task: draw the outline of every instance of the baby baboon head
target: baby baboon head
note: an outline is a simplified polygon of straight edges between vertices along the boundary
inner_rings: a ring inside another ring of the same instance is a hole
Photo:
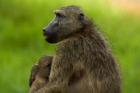
[[[69,37],[75,33],[81,31],[81,30],[84,26],[84,24],[85,18],[83,13],[81,9],[80,11],[80,8],[76,6],[66,6],[68,7],[63,7],[55,11],[55,17],[47,27],[43,29],[44,33],[45,37],[46,35],[46,40],[50,43],[56,43],[65,39],[68,37]]]

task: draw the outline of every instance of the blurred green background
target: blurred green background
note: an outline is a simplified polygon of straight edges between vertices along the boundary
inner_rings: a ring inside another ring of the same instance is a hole
[[[140,9],[133,9],[137,11],[134,10],[126,6],[130,6],[132,3],[122,7],[121,3],[119,3],[114,0],[0,0],[0,93],[28,93],[28,80],[31,67],[41,56],[46,55],[53,55],[55,50],[56,45],[51,45],[45,42],[42,33],[42,28],[48,24],[54,16],[53,13],[54,10],[62,6],[71,5],[76,5],[80,6],[91,20],[94,20],[109,43],[109,45],[112,49],[114,55],[120,66],[121,73],[122,77],[122,93],[140,93],[140,53]],[[140,4],[139,0],[130,0],[135,2]],[[127,0],[125,0],[125,4],[128,4]]]

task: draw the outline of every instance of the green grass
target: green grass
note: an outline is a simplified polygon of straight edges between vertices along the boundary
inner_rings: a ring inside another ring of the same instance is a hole
[[[139,68],[140,66],[139,62],[140,48],[139,39],[140,41],[140,18],[124,13],[120,12],[116,14],[110,9],[109,5],[104,5],[105,0],[81,0],[80,2],[77,0],[58,0],[54,2],[53,0],[22,0],[24,1],[18,0],[0,0],[0,75],[0,85],[1,93],[28,93],[28,79],[30,71],[32,64],[36,62],[38,58],[44,55],[53,55],[55,51],[55,45],[51,45],[45,42],[42,33],[42,28],[47,25],[49,21],[53,18],[53,11],[61,6],[70,5],[79,5],[92,20],[94,20],[109,43],[109,45],[112,49],[114,55],[120,66],[121,73],[122,77],[122,89],[123,93],[140,93],[140,88],[139,90],[140,82],[140,73]]]

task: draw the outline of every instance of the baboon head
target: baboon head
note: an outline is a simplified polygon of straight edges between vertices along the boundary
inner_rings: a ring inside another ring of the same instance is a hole
[[[46,40],[50,43],[56,43],[65,39],[69,37],[75,33],[81,31],[81,30],[84,26],[85,20],[84,14],[83,13],[81,9],[80,11],[80,8],[76,6],[66,6],[68,7],[63,7],[55,11],[55,17],[47,27],[43,29],[44,35],[46,36]]]

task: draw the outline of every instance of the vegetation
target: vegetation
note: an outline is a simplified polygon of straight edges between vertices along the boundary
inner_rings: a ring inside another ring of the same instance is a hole
[[[31,66],[36,62],[38,58],[44,55],[50,55],[54,54],[55,50],[55,45],[51,45],[45,42],[44,38],[42,34],[42,28],[48,24],[53,17],[53,11],[59,7],[67,5],[78,5],[82,7],[82,8],[91,19],[94,20],[109,43],[109,45],[112,49],[113,53],[115,56],[120,66],[122,78],[122,89],[123,93],[140,93],[140,88],[139,90],[140,82],[139,78],[140,74],[139,68],[140,66],[139,62],[140,48],[139,39],[140,41],[140,21],[139,17],[134,16],[130,14],[114,9],[108,4],[110,3],[104,2],[107,0],[79,0],[64,0],[0,0],[0,70],[0,93],[28,93],[28,79],[30,72]]]

